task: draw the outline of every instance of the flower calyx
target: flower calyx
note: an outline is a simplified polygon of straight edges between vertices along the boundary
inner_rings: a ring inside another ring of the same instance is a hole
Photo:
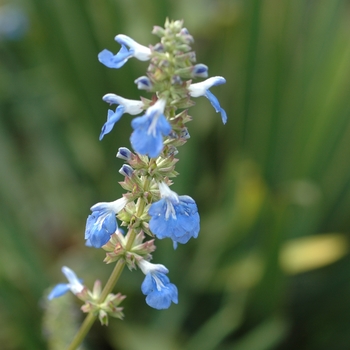
[[[99,301],[101,294],[101,283],[98,279],[94,284],[93,291],[85,290],[81,293],[77,295],[81,300],[85,301],[85,304],[81,308],[82,311],[86,313],[92,313],[97,316],[98,316],[101,323],[101,325],[108,325],[108,316],[116,318],[123,319],[124,315],[122,311],[124,309],[118,305],[127,297],[119,293],[115,294],[111,293],[107,295],[106,299],[101,303]]]
[[[104,262],[108,264],[120,260],[124,261],[129,269],[129,270],[136,269],[137,263],[141,260],[150,260],[152,257],[151,253],[157,248],[154,244],[154,240],[144,241],[145,235],[143,231],[141,231],[138,233],[133,241],[131,248],[128,250],[127,248],[128,242],[132,235],[132,230],[131,228],[125,236],[124,236],[122,232],[118,230],[115,234],[112,235],[110,241],[105,245],[102,248],[107,252],[105,257]]]

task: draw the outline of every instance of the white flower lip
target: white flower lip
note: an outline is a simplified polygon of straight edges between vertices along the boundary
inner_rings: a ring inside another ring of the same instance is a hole
[[[138,43],[129,37],[123,34],[118,34],[115,38],[115,39],[119,44],[128,46],[132,51],[132,55],[136,58],[141,61],[145,61],[149,60],[151,55],[151,51],[149,48]]]
[[[138,265],[144,274],[147,275],[148,273],[152,273],[150,274],[157,272],[165,274],[167,274],[169,271],[164,265],[160,264],[154,264],[149,262],[144,259],[143,259],[138,262]]]
[[[123,197],[113,202],[101,202],[97,203],[90,208],[91,211],[95,211],[106,210],[111,211],[117,214],[118,213],[124,208],[128,201],[126,198]]]
[[[162,182],[157,186],[159,186],[159,190],[162,198],[167,198],[171,200],[172,201],[178,202],[179,201],[177,193],[171,190],[167,184],[163,182]]]
[[[190,85],[188,88],[189,92],[192,97],[197,97],[205,95],[206,91],[212,87],[212,86],[219,85],[226,83],[226,79],[220,76],[217,76],[206,79],[206,80],[199,83],[195,83]]]
[[[102,99],[106,102],[110,104],[118,104],[123,106],[125,110],[124,109],[124,113],[127,113],[131,115],[135,115],[140,114],[143,110],[143,105],[144,107],[143,101],[126,99],[122,97],[112,93],[107,93],[109,94],[104,95]]]

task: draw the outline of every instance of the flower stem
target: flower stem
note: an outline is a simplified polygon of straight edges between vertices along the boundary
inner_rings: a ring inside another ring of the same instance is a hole
[[[76,335],[67,350],[76,350],[80,344],[81,344],[94,322],[97,317],[97,314],[89,313],[85,319]],[[99,303],[105,302],[104,301],[110,292],[111,293],[121,274],[125,266],[125,261],[119,260],[115,266],[100,296]]]

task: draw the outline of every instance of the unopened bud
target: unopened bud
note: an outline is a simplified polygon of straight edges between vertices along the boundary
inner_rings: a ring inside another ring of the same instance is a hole
[[[198,64],[193,67],[192,76],[195,77],[206,78],[208,75],[208,67],[206,65],[202,64]]]
[[[116,156],[117,157],[124,160],[129,161],[132,159],[132,153],[128,148],[124,147],[120,147]]]
[[[149,78],[146,76],[141,76],[134,81],[137,85],[138,89],[143,90],[149,91],[150,90],[153,88],[153,85]]]
[[[164,35],[165,31],[162,27],[158,26],[154,26],[152,32],[152,34],[157,35],[159,37],[165,36]]]
[[[134,170],[130,165],[124,164],[119,171],[119,173],[125,176],[126,177],[131,177],[133,173]]]

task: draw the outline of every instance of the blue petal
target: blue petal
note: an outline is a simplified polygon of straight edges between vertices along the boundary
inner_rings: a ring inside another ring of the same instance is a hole
[[[160,310],[163,309],[167,309],[170,307],[171,303],[171,291],[169,290],[164,289],[160,291],[157,290],[152,293],[148,294],[146,298],[146,303],[153,308]]]
[[[214,108],[216,112],[220,112],[223,123],[224,124],[226,124],[227,120],[227,116],[225,110],[222,108],[221,107],[217,98],[216,98],[208,89],[205,94],[206,98],[207,97]]]
[[[103,227],[110,235],[114,233],[115,232],[117,228],[117,224],[115,214],[114,212],[110,212],[105,218],[103,222]]]
[[[96,248],[100,248],[109,241],[111,235],[116,231],[117,227],[116,217],[114,212],[98,211],[94,211],[88,218],[86,223],[85,238],[87,240],[86,245],[88,246],[92,246]],[[104,216],[101,223],[101,216]]]
[[[172,214],[166,219],[166,213],[169,199],[163,198],[152,204],[148,212],[151,217],[149,224],[151,231],[155,234],[157,238],[162,239],[168,237],[172,239],[174,243],[174,248],[176,249],[178,243],[184,244],[188,242],[190,238],[197,238],[200,228],[200,218],[196,204],[192,198],[188,196],[179,196],[179,203],[172,203],[175,211],[175,219]]]
[[[108,242],[111,234],[106,230],[104,228],[100,229],[96,227],[98,226],[96,224],[92,229],[90,235],[89,239],[88,239],[92,246],[96,248],[100,248]]]
[[[88,216],[86,223],[85,235],[85,239],[88,239],[90,235],[91,228],[94,224],[96,220],[96,218],[94,214],[92,214]]]
[[[145,277],[145,278],[141,286],[141,290],[144,295],[146,295],[150,293],[154,290],[154,283],[151,274],[152,273],[148,273]]]
[[[170,124],[164,115],[161,115],[158,120],[157,123],[157,127],[160,132],[165,136],[169,135],[172,129]]]
[[[164,209],[164,205],[166,205],[166,200],[164,199],[160,199],[160,200],[152,204],[148,212],[150,216],[158,216],[159,214],[163,214],[166,209],[165,207]]]
[[[170,283],[167,283],[160,291],[156,289],[151,293],[147,295],[146,299],[146,303],[150,306],[158,310],[165,309],[169,308],[172,302],[176,304],[178,303],[178,292],[177,288],[174,284]]]
[[[100,62],[109,68],[115,68],[117,69],[123,66],[132,55],[132,51],[128,50],[126,46],[122,45],[122,46],[119,52],[115,55],[113,55],[113,53],[106,49],[99,53],[98,58]]]
[[[133,128],[136,124],[139,127],[135,129],[130,138],[130,141],[134,150],[140,154],[144,155],[148,155],[152,158],[158,157],[163,148],[163,142],[162,135],[158,132],[154,135],[148,133],[148,127],[150,123],[146,122],[145,124],[141,125],[142,120],[141,119],[146,117],[138,117],[133,120],[134,123],[132,124]],[[145,118],[149,119],[148,117]],[[140,119],[141,120],[135,120]]]
[[[61,296],[65,294],[70,290],[69,285],[70,284],[57,284],[53,289],[48,296],[48,299],[51,300],[54,298],[60,297]]]
[[[169,123],[162,113],[158,118],[157,123],[154,128],[150,133],[149,130],[153,119],[153,115],[145,115],[141,117],[134,118],[131,124],[134,130],[131,136],[130,140],[133,147],[135,151],[143,155],[148,155],[152,158],[158,157],[163,148],[163,139],[162,135],[168,135],[171,131],[171,127]]]
[[[161,273],[154,273],[154,276],[152,273],[148,273],[145,278],[142,284],[141,289],[144,295],[147,295],[146,299],[146,303],[150,306],[156,309],[165,309],[170,308],[171,302],[178,303],[178,291],[176,286],[170,282],[169,278],[165,274]],[[158,278],[160,282],[157,289],[157,283],[154,277]]]
[[[121,117],[124,113],[125,109],[125,107],[121,105],[119,105],[116,109],[116,110],[114,113],[112,110],[108,110],[107,120],[105,124],[103,125],[99,138],[99,140],[102,140],[103,137],[113,129],[115,123],[118,122]]]

